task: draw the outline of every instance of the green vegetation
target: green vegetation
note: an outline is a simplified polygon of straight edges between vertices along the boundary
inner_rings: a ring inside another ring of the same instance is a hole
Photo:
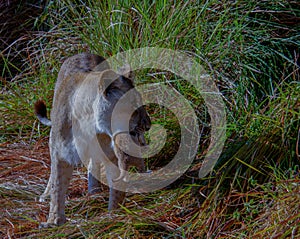
[[[160,47],[184,51],[197,59],[214,78],[224,97],[227,109],[227,141],[223,152],[213,172],[207,178],[197,179],[197,173],[209,143],[210,119],[202,100],[193,87],[178,77],[166,72],[152,69],[135,72],[137,85],[148,82],[168,82],[190,101],[198,116],[203,132],[198,154],[191,168],[183,177],[166,189],[145,195],[133,195],[114,219],[101,216],[101,212],[106,210],[106,204],[98,206],[92,201],[71,202],[67,209],[68,216],[75,220],[89,219],[78,226],[70,223],[58,229],[25,232],[20,230],[20,235],[53,238],[115,238],[119,235],[123,238],[300,238],[299,162],[300,158],[300,75],[299,71],[300,27],[300,2],[291,0],[239,1],[109,1],[65,1],[50,1],[36,23],[43,26],[48,32],[40,32],[29,43],[23,54],[27,54],[24,68],[12,79],[1,82],[0,115],[0,142],[24,141],[32,144],[42,136],[46,136],[50,130],[43,127],[38,128],[33,111],[33,102],[43,97],[50,109],[55,79],[64,58],[80,52],[88,51],[108,57],[125,50],[144,47]],[[174,145],[179,142],[178,121],[168,110],[151,105],[149,109],[153,121],[161,124],[174,134],[169,135],[167,144],[159,155],[149,160],[148,164],[153,168],[165,165],[174,153]],[[14,66],[7,55],[0,54],[5,63],[1,75],[7,75]],[[0,190],[0,195],[5,194],[14,195]]]

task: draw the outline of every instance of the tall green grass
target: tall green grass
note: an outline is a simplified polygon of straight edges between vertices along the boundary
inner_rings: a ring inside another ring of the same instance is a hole
[[[31,56],[35,63],[35,74],[21,80],[15,80],[8,85],[10,94],[4,94],[1,108],[18,109],[22,103],[25,109],[17,112],[13,119],[18,119],[19,123],[23,121],[22,112],[26,115],[31,112],[32,102],[38,98],[47,98],[51,104],[53,83],[63,59],[78,52],[89,51],[108,57],[119,52],[135,48],[155,46],[185,51],[195,57],[215,79],[223,95],[228,107],[228,135],[236,134],[250,138],[272,134],[276,128],[289,140],[294,140],[296,130],[299,125],[297,121],[297,94],[299,75],[298,69],[297,54],[299,43],[299,25],[295,23],[299,16],[299,4],[292,1],[262,1],[258,3],[253,1],[223,1],[222,3],[214,1],[177,2],[157,1],[113,1],[109,2],[87,1],[67,1],[50,2],[40,20],[44,25],[48,25],[49,31],[39,35],[37,39],[32,41],[30,47],[36,51]],[[199,95],[191,95],[191,88],[188,84],[170,74],[159,74],[154,78],[151,71],[141,71],[136,74],[136,82],[168,81],[185,96],[190,95],[189,99],[195,108],[203,103]],[[26,131],[19,130],[15,120],[8,125],[7,133],[22,136],[26,135]],[[287,105],[293,106],[288,114],[288,119],[281,122],[282,112]],[[24,124],[29,128],[33,128],[29,122]],[[201,121],[208,123],[209,117]],[[199,116],[203,113],[201,109]]]

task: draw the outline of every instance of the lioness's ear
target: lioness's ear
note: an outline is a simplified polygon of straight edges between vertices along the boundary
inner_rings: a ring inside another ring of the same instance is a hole
[[[129,64],[125,64],[125,65],[119,68],[118,71],[119,74],[122,75],[131,80],[132,84],[133,82],[134,75],[132,70]]]
[[[99,85],[100,93],[101,91],[106,98],[110,92],[111,93],[112,93],[117,90],[120,90],[124,92],[134,87],[132,81],[124,76],[122,75],[120,75],[111,70],[105,70],[107,71],[103,71],[100,77]]]
[[[115,72],[111,70],[106,70],[102,72],[101,73],[100,77],[99,86],[100,92],[103,92],[106,96],[107,91],[112,88],[114,83],[120,76]]]

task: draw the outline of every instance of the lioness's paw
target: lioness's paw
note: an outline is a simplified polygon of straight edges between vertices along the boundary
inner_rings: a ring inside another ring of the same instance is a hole
[[[48,196],[42,195],[39,197],[39,202],[45,202],[45,198]]]
[[[40,202],[45,202],[46,198],[48,198],[50,195],[50,191],[48,185],[44,193],[40,196],[39,201]]]
[[[48,222],[42,222],[39,226],[39,228],[49,228],[63,225],[66,221],[66,217],[64,216],[60,216],[54,215],[52,214],[51,216],[51,213],[47,221]]]
[[[39,229],[52,228],[58,226],[53,223],[43,222],[39,224]]]

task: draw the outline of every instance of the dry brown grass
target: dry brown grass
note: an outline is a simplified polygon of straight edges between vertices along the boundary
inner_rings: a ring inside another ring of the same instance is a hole
[[[67,224],[61,227],[42,230],[38,229],[39,222],[46,221],[49,208],[48,202],[42,203],[38,202],[38,198],[45,188],[50,170],[49,165],[49,153],[47,143],[44,139],[33,145],[19,144],[2,144],[0,150],[0,234],[0,238],[118,238],[160,238],[164,237],[179,238],[300,238],[300,184],[299,173],[294,175],[292,179],[274,181],[248,188],[247,192],[242,192],[235,187],[231,187],[225,194],[218,186],[196,184],[175,189],[167,189],[144,195],[129,195],[123,208],[113,216],[107,212],[108,191],[104,187],[102,195],[88,196],[85,175],[86,171],[83,167],[76,170],[68,193],[66,213],[69,220]]]
[[[20,143],[10,144],[2,144],[0,147],[0,207],[1,214],[0,221],[0,236],[6,238],[23,237],[29,232],[38,228],[39,222],[46,221],[46,217],[48,212],[48,203],[39,203],[38,199],[45,188],[50,171],[49,149],[45,140],[41,140],[32,146]],[[83,195],[86,189],[85,181],[83,177],[82,169],[79,169],[75,175],[69,193],[69,198],[75,198]]]

